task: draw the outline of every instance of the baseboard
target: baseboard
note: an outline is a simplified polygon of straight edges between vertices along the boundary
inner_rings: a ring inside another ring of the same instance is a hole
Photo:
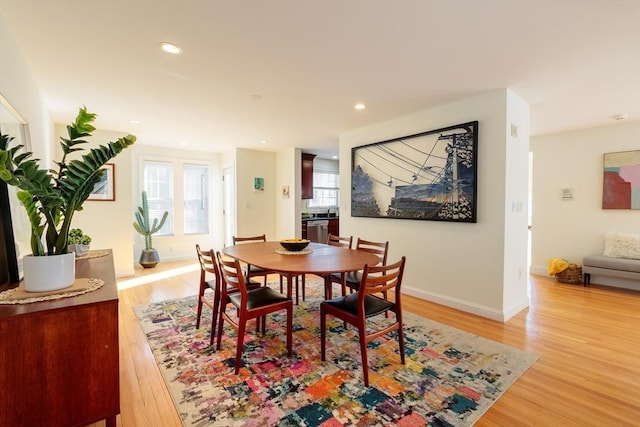
[[[523,307],[519,309],[509,316],[507,314],[493,308],[471,303],[467,301],[414,288],[407,286],[403,286],[403,292],[409,295],[469,313],[477,315],[497,321],[504,322],[520,311],[528,306],[528,303]]]
[[[531,265],[529,269],[530,274],[540,276],[548,276],[548,273],[547,266],[537,266]]]

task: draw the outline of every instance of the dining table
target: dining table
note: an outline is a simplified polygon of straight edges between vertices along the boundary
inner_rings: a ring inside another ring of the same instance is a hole
[[[278,241],[262,242],[239,244],[226,247],[222,250],[222,254],[235,258],[242,262],[268,270],[275,271],[287,278],[287,297],[292,298],[292,279],[301,275],[310,274],[318,275],[323,278],[334,273],[346,273],[363,269],[366,264],[374,265],[378,263],[378,258],[374,253],[325,244],[312,242],[300,252],[286,251]],[[331,283],[325,279],[325,299],[330,299],[332,294]],[[298,302],[296,292],[296,303]]]

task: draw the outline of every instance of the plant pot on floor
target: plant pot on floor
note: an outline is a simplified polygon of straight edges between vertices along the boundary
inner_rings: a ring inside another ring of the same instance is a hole
[[[72,252],[60,255],[38,256],[28,255],[23,258],[24,276],[24,286],[26,291],[31,292],[45,292],[63,289],[72,286],[75,280],[75,254]]]
[[[139,264],[144,268],[152,268],[156,266],[160,261],[159,256],[157,250],[152,248],[150,249],[143,249],[139,260]]]

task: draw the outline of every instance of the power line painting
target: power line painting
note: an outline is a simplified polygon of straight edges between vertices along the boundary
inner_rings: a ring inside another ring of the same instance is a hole
[[[478,122],[474,121],[431,131],[352,148],[352,175],[351,216],[463,222],[476,222],[476,213]]]

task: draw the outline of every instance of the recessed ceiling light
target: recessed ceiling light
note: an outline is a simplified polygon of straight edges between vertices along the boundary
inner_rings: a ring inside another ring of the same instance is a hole
[[[129,123],[133,124],[137,124],[141,123],[140,120],[139,120],[131,119],[133,120],[129,120]]]
[[[160,45],[162,50],[168,53],[173,54],[180,54],[182,53],[182,49],[176,45],[172,43],[168,42],[161,42]]]
[[[188,146],[188,143],[184,141],[183,141],[179,143],[181,144],[180,145],[184,147]]]
[[[265,140],[261,140],[260,143],[263,144],[267,144],[267,141]]]
[[[620,114],[616,114],[611,116],[612,119],[617,120],[623,120],[629,117],[627,113],[622,113]]]
[[[354,106],[354,108],[357,110],[364,110],[366,108],[365,104],[359,103]]]

